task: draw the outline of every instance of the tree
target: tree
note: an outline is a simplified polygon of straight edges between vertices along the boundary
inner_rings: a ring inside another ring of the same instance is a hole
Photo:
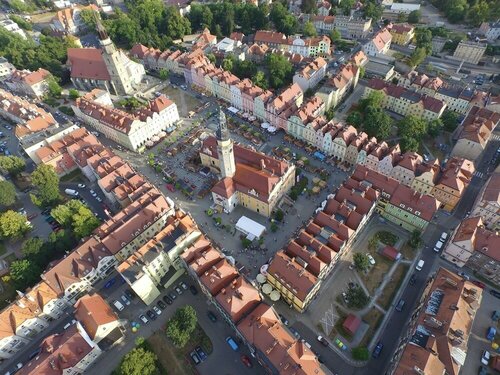
[[[0,156],[0,169],[1,169],[6,172],[13,176],[15,176],[19,174],[23,171],[25,170],[26,166],[24,159],[21,158],[16,156]]]
[[[61,97],[62,89],[54,77],[50,77],[47,81],[48,89],[50,96],[54,98],[59,98]]]
[[[271,10],[269,17],[276,27],[277,31],[281,32],[287,35],[291,35],[294,34],[298,26],[298,22],[296,17],[287,11],[287,10],[283,4],[279,2],[273,2]]]
[[[36,194],[31,196],[33,203],[34,203],[40,206],[47,206],[54,203],[59,200],[60,196],[59,191],[59,177],[51,165],[40,164],[31,175],[32,183],[37,189]]]
[[[235,60],[234,56],[233,55],[229,55],[223,60],[222,64],[222,68],[227,71],[232,71],[234,66]]]
[[[400,140],[399,144],[402,152],[417,152],[419,149],[420,142],[416,139],[408,136],[403,136]]]
[[[67,202],[67,203],[59,205],[51,210],[51,216],[64,227],[72,229],[77,238],[82,238],[90,235],[95,228],[99,225],[99,221],[88,207],[78,200],[72,199]]]
[[[32,30],[32,24],[21,17],[13,14],[9,16],[10,19],[16,23],[21,28],[25,30],[30,31]]]
[[[314,0],[302,0],[300,8],[304,14],[316,14],[317,12],[317,2]]]
[[[347,292],[347,296],[348,304],[347,302],[348,307],[352,308],[359,309],[363,308],[369,302],[369,298],[365,293],[363,289],[358,285],[349,288]]]
[[[292,78],[293,72],[293,67],[292,65],[285,56],[279,55],[272,53],[266,57],[266,64],[269,71],[270,81],[270,86],[276,89],[290,83]]]
[[[312,22],[308,21],[303,26],[303,32],[304,36],[309,37],[316,36],[317,34],[316,28]]]
[[[284,214],[282,210],[280,209],[278,209],[275,213],[275,218],[276,220],[282,222],[284,218]]]
[[[415,31],[415,43],[416,47],[425,49],[427,55],[431,54],[432,52],[432,43],[433,35],[432,31],[428,28],[416,28]]]
[[[364,16],[367,18],[371,18],[375,21],[381,20],[380,19],[382,15],[383,11],[383,10],[382,6],[375,2],[370,1],[366,3],[365,4],[363,10]]]
[[[160,70],[159,75],[160,79],[163,80],[167,80],[169,76],[169,71],[166,69],[164,68]]]
[[[82,20],[86,26],[89,30],[96,30],[96,21],[95,16],[100,17],[99,16],[98,12],[97,12],[90,8],[91,9],[82,9],[79,14]]]
[[[371,137],[375,137],[380,140],[387,139],[391,132],[392,125],[392,121],[389,115],[380,107],[368,106],[365,111],[363,125],[363,130]]]
[[[157,365],[158,358],[155,353],[144,348],[139,347],[133,349],[128,353],[124,357],[122,361],[118,370],[118,375],[159,375],[160,373],[159,369]]]
[[[441,120],[443,124],[444,129],[449,132],[452,132],[457,128],[458,124],[458,115],[454,112],[449,110],[445,110],[441,117]]]
[[[410,239],[409,240],[409,245],[414,249],[415,249],[419,248],[422,244],[421,231],[417,230],[414,230],[411,235]]]
[[[174,345],[179,348],[183,348],[189,340],[191,335],[195,329],[197,324],[197,319],[196,312],[192,306],[187,305],[181,308],[177,309],[174,315],[167,323],[167,327],[166,332],[167,336],[171,339]]]
[[[16,192],[15,187],[11,182],[7,181],[0,181],[0,205],[5,206],[10,206],[14,204],[16,200]]]
[[[75,100],[80,97],[79,91],[75,89],[70,89],[68,93],[69,94],[69,98],[73,100]]]
[[[359,271],[366,271],[370,266],[369,260],[367,255],[365,254],[359,253],[355,253],[353,256],[353,260],[355,268]]]
[[[403,137],[413,138],[419,140],[426,134],[427,130],[427,122],[421,118],[411,115],[401,120],[398,124],[399,134]]]
[[[44,264],[44,260],[45,256],[43,249],[45,243],[38,237],[32,237],[34,238],[29,238],[22,243],[21,251],[25,259],[27,259],[38,265]]]
[[[245,60],[243,61],[235,59],[233,69],[233,73],[241,79],[248,78],[250,78],[255,75],[257,71],[257,68],[256,64],[249,60]]]
[[[330,34],[330,38],[333,44],[341,40],[341,34],[337,29],[333,29],[331,33]]]
[[[419,65],[424,61],[427,56],[427,52],[426,49],[421,47],[417,47],[413,52],[408,61],[411,67],[414,68]]]
[[[490,7],[487,2],[483,0],[478,0],[472,7],[468,13],[468,19],[470,23],[474,26],[479,26],[483,22],[489,20],[490,16]],[[500,6],[500,2],[499,4],[498,1],[495,4],[496,7]]]
[[[164,18],[161,23],[160,29],[162,29],[162,25],[164,28],[164,34],[172,39],[179,39],[183,37],[191,32],[191,27],[189,19],[185,17],[181,16],[179,11],[176,7],[172,6],[165,7]]]
[[[340,4],[340,8],[342,9],[342,13],[345,15],[349,15],[356,2],[355,0],[342,0],[342,1]]]
[[[347,116],[346,121],[346,123],[350,125],[352,125],[357,128],[360,128],[362,124],[362,120],[363,121],[361,113],[357,111],[353,111]]]
[[[216,60],[216,58],[214,54],[212,53],[208,53],[206,56],[212,64],[215,64]]]
[[[367,97],[359,101],[359,110],[362,114],[369,106],[376,107],[382,107],[385,97],[383,93],[379,91],[371,91]]]
[[[359,79],[361,79],[365,77],[366,72],[365,67],[361,66],[359,68]]]
[[[419,10],[413,10],[415,11],[411,11],[408,16],[407,21],[412,24],[416,24],[420,22],[421,15],[421,11]]]
[[[0,214],[0,237],[2,238],[15,239],[20,237],[30,230],[30,227],[27,223],[26,216],[12,210],[9,210]]]
[[[252,78],[252,82],[257,86],[265,90],[268,89],[269,84],[264,72],[260,70],[258,70],[254,75]]]
[[[434,138],[441,134],[441,133],[443,129],[443,123],[441,119],[436,119],[429,121],[429,122],[427,126],[427,134],[430,136]]]
[[[335,109],[332,105],[325,113],[325,116],[328,121],[332,120],[334,118],[335,114]]]
[[[40,268],[35,264],[29,260],[24,259],[22,260],[17,260],[12,262],[10,266],[10,274],[11,278],[15,285],[18,290],[23,290],[36,284],[39,280],[41,272]]]

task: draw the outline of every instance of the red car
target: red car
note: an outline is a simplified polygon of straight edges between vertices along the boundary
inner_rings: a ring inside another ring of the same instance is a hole
[[[27,216],[27,218],[28,220],[32,220],[34,218],[38,216],[38,215],[37,213],[33,213]]]
[[[252,368],[253,366],[251,361],[249,357],[245,355],[242,355],[241,358],[241,362],[242,360],[243,364],[249,368]]]
[[[483,289],[487,286],[485,284],[479,281],[475,280],[471,280],[471,284],[472,283],[482,289]]]
[[[166,184],[166,187],[169,191],[174,192],[175,192],[175,189],[173,185],[171,184]]]

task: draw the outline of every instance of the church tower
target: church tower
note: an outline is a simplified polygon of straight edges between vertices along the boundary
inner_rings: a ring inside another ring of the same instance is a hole
[[[114,92],[118,95],[129,95],[133,93],[132,80],[130,75],[124,65],[123,57],[121,52],[117,50],[100,21],[96,15],[97,28],[100,44],[102,48],[102,56],[111,79],[111,84]]]
[[[236,169],[235,164],[233,148],[233,142],[229,136],[229,132],[227,128],[226,119],[224,112],[219,107],[219,126],[216,133],[217,139],[217,148],[220,167],[222,178],[229,177],[233,177]]]

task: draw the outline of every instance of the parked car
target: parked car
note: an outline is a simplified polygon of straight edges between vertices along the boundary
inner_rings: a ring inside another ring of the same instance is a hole
[[[145,315],[141,314],[139,317],[140,320],[145,324],[147,324],[149,321],[146,317]]]
[[[398,303],[395,308],[397,310],[395,311],[402,312],[403,310],[405,305],[405,301],[402,299],[401,298],[398,302]]]
[[[230,336],[229,335],[226,339],[226,341],[231,348],[232,350],[237,351],[239,350],[239,347],[235,340]]]
[[[335,338],[335,343],[337,347],[338,347],[342,350],[348,350],[347,345],[344,344],[341,340],[337,338],[336,340]]]
[[[152,308],[153,310],[158,316],[161,315],[162,311],[156,306],[153,306]]]
[[[292,333],[297,339],[301,339],[299,338],[301,337],[298,331],[292,327],[289,328],[289,329]]]
[[[107,282],[106,283],[104,286],[104,289],[108,289],[109,288],[116,283],[116,279],[114,278],[112,279],[111,279]]]
[[[488,368],[483,366],[480,366],[479,368],[478,375],[489,375]]]
[[[375,260],[372,256],[371,254],[367,254],[367,259],[368,257],[369,262],[372,266],[376,264]]]
[[[135,297],[133,293],[128,289],[125,289],[124,292],[125,296],[130,300],[134,299]]]
[[[484,350],[482,353],[481,359],[481,363],[486,366],[488,367],[491,356],[489,352],[490,351]]]
[[[486,288],[486,285],[482,282],[475,280],[471,280],[471,284],[472,283],[482,289]]]
[[[82,183],[80,183],[76,186],[78,186],[78,188],[82,188],[82,189],[86,187],[86,185]]]
[[[217,318],[215,314],[211,311],[209,311],[211,310],[207,311],[207,315],[211,321],[215,323],[216,321],[217,323]]]
[[[195,351],[192,351],[190,354],[190,356],[192,360],[195,365],[198,365],[201,361],[199,357]]]
[[[166,309],[167,305],[162,301],[160,299],[157,303],[158,307],[162,309]]]
[[[121,302],[122,300],[124,304],[128,306],[128,304],[129,306],[131,302],[130,301],[125,295],[122,295],[121,298]]]
[[[156,315],[153,311],[149,310],[146,313],[147,316],[152,320],[156,320],[157,316]]]
[[[189,290],[190,288],[190,290],[193,295],[197,295],[198,294],[198,290],[197,289],[194,285],[190,285]]]
[[[321,344],[327,347],[329,346],[329,342],[323,337],[322,336],[318,336],[317,339]]]
[[[409,283],[410,285],[414,285],[416,282],[416,274],[412,274],[411,279],[410,277]]]
[[[177,297],[178,296],[174,293],[172,292],[171,291],[168,295],[172,301],[176,299]]]
[[[493,311],[491,318],[494,321],[498,321],[500,318],[500,311],[496,310],[497,311]]]
[[[278,314],[281,321],[281,322],[287,326],[289,325],[289,322],[286,317],[281,314]]]
[[[496,328],[492,326],[490,326],[487,331],[486,336],[487,340],[489,341],[493,341],[495,339],[496,333]]]
[[[172,299],[167,295],[166,294],[163,298],[163,301],[170,305],[173,303]]]
[[[199,357],[201,361],[202,361],[206,360],[208,356],[207,355],[203,350],[200,345],[195,348],[195,350]]]
[[[180,295],[182,294],[182,290],[178,287],[175,287],[175,290],[179,296]]]
[[[116,300],[113,303],[113,304],[118,311],[123,311],[125,307],[124,306],[122,303]]]
[[[251,368],[253,367],[252,363],[250,359],[247,355],[243,355],[240,357],[242,362],[246,367]]]
[[[383,348],[383,344],[379,341],[374,349],[373,354],[372,352],[372,357],[374,358],[378,358],[380,355]]]
[[[500,298],[500,292],[499,292],[495,290],[490,290],[490,294],[497,298]]]
[[[97,193],[93,190],[92,189],[88,192],[90,192],[91,196],[96,197],[97,195]]]
[[[183,290],[187,290],[188,288],[187,284],[183,283],[185,282],[180,282],[179,285]]]

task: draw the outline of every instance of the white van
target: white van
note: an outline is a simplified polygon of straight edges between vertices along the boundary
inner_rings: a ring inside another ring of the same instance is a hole
[[[440,240],[441,241],[444,243],[448,237],[448,233],[447,232],[443,232],[441,235]]]
[[[123,304],[118,301],[114,301],[113,304],[118,311],[120,311],[124,310],[124,308]]]
[[[441,240],[438,240],[436,244],[435,243],[434,251],[436,252],[440,252],[444,244]]]
[[[78,196],[79,194],[76,190],[70,189],[65,189],[65,193],[72,196]]]
[[[419,260],[417,265],[416,268],[417,271],[421,271],[423,267],[425,262],[423,261],[425,260]]]

